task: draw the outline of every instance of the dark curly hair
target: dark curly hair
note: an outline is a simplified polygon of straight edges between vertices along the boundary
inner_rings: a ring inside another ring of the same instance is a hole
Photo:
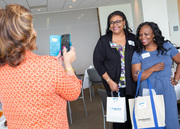
[[[110,27],[110,21],[111,17],[115,16],[116,15],[117,15],[123,18],[124,21],[125,19],[125,23],[126,27],[124,30],[126,35],[129,35],[127,34],[132,33],[132,31],[129,27],[127,19],[124,13],[120,11],[115,11],[110,14],[109,15],[107,19],[107,23],[106,34],[110,33],[108,32],[113,32],[109,29]]]
[[[137,49],[136,51],[140,54],[143,50],[144,48],[145,50],[145,47],[141,42],[139,39],[139,33],[141,28],[145,25],[146,25],[150,26],[155,36],[154,38],[155,42],[156,43],[158,47],[157,48],[158,53],[157,56],[160,52],[163,56],[163,54],[166,54],[169,49],[168,50],[163,47],[163,43],[168,42],[172,43],[168,40],[165,40],[163,36],[162,37],[162,33],[157,24],[153,22],[144,22],[140,24],[137,29],[136,34],[137,45]]]

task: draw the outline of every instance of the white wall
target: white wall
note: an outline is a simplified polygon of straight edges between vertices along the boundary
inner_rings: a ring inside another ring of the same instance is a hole
[[[180,46],[180,29],[178,10],[178,4],[177,0],[167,0],[168,16],[169,25],[170,33],[170,38],[171,42],[177,44],[175,45]],[[179,27],[178,28],[178,31],[174,31],[173,28],[175,26]]]
[[[107,23],[107,19],[110,13],[111,14],[113,12],[118,10],[123,12],[125,14],[129,24],[129,27],[132,28],[134,27],[133,23],[133,19],[132,14],[131,4],[123,4],[119,5],[109,6],[99,7],[98,9],[99,15],[100,25],[101,31],[101,35],[104,35],[106,31]]]
[[[165,38],[166,39],[170,40],[170,36],[168,20],[167,4],[166,0],[140,0],[142,1],[142,5],[144,21],[151,21],[156,22],[161,30],[163,35]]]
[[[94,48],[100,36],[99,31],[98,21],[97,14],[97,9],[89,9],[85,10],[73,11],[57,13],[42,14],[34,15],[34,27],[37,32],[37,42],[38,50],[34,53],[41,55],[49,55],[49,36],[52,35],[61,35],[66,33],[70,33],[71,35],[72,46],[74,46],[76,51],[76,60],[73,64],[73,66],[78,74],[83,74],[85,70],[85,69],[89,67],[89,65],[92,65],[92,57]]]

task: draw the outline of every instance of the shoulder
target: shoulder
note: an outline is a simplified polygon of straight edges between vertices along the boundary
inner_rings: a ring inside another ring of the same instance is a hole
[[[135,34],[131,33],[130,32],[127,36],[126,34],[127,39],[134,41],[135,41],[135,36],[136,38]]]
[[[112,39],[112,33],[109,32],[109,33],[102,36],[101,36],[99,40],[104,41],[111,41]]]
[[[49,63],[56,62],[58,60],[56,58],[52,56],[46,55],[40,56],[42,55],[38,55],[34,58],[36,59],[44,62],[44,63],[48,63],[49,61]]]
[[[163,45],[164,48],[168,48],[174,46],[169,42],[164,42]]]
[[[176,49],[174,45],[170,42],[166,41],[168,42],[164,42],[163,45],[163,47],[168,50],[169,49]]]
[[[133,54],[134,57],[143,57],[141,56],[145,54],[146,55],[147,53],[147,56],[149,52],[148,52],[144,50],[141,51],[143,52],[139,52],[135,51]]]
[[[141,54],[140,54],[135,51],[133,54],[132,58],[132,62],[130,63],[135,64],[140,63],[142,59],[141,56]]]
[[[168,42],[164,42],[163,45],[163,47],[168,50],[173,49],[171,50],[175,50],[176,49],[174,45],[171,43],[167,41]]]
[[[56,67],[60,66],[59,62],[57,61],[56,57],[51,56],[47,55],[42,55],[44,56],[38,55],[34,56],[34,57],[32,61],[36,62],[36,64],[41,66],[42,67],[49,69],[49,68]]]
[[[174,57],[177,53],[178,55],[178,48],[177,50],[173,44],[169,42],[165,42],[163,45],[163,46],[167,51],[168,49],[168,53],[170,53],[171,57]]]
[[[112,35],[113,34],[109,33],[108,34],[101,36],[98,41],[97,46],[102,46],[100,47],[105,46],[109,45],[109,41],[112,41]]]
[[[142,54],[140,54],[135,51],[133,54],[134,57],[138,57]]]

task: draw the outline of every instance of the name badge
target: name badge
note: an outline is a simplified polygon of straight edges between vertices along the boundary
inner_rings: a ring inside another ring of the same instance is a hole
[[[135,46],[134,41],[130,40],[128,40],[129,45]]]
[[[109,42],[109,43],[111,47],[112,48],[116,48],[117,46],[117,44],[112,42]]]
[[[113,48],[120,48],[123,47],[119,44],[118,46],[117,44],[110,41],[109,42],[109,43],[112,49]]]
[[[150,53],[148,52],[143,54],[142,55],[143,60],[145,58],[150,57]]]

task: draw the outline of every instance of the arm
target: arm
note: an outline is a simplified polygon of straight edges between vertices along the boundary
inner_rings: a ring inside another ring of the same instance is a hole
[[[114,91],[118,92],[118,87],[117,83],[112,80],[107,73],[106,71],[102,76],[104,80],[106,80],[108,84],[109,85],[111,90]]]
[[[93,62],[94,66],[96,69],[99,75],[102,76],[106,71],[104,64],[105,60],[105,55],[106,57],[105,50],[105,44],[107,43],[102,43],[107,41],[103,40],[105,41],[101,41],[104,39],[100,38],[94,50],[93,55]]]
[[[58,62],[59,62],[62,66],[64,62],[64,66],[67,74],[70,75],[75,75],[74,69],[73,68],[71,64],[76,58],[75,49],[74,47],[71,47],[71,49],[68,53],[65,46],[63,49],[63,56],[61,56],[61,51],[60,51],[58,56],[56,58]]]
[[[158,71],[162,71],[164,68],[164,63],[162,62],[163,63],[158,63],[147,69],[142,72],[141,81],[145,80],[154,72]],[[132,67],[132,74],[134,81],[137,81],[138,77],[138,71],[141,70],[141,63],[136,63],[138,64],[133,64]]]
[[[82,85],[80,80],[74,75],[72,75],[70,76],[65,73],[65,71],[61,71],[63,72],[63,76],[62,77],[59,81],[59,83],[57,83],[56,89],[56,93],[60,95],[63,98],[68,101],[72,101],[77,99],[79,96],[81,92],[81,87]]]
[[[179,53],[172,58],[172,59],[177,65],[176,69],[176,73],[173,79],[171,79],[171,82],[174,87],[175,84],[176,86],[180,78],[180,53]]]
[[[68,53],[65,47],[63,50],[63,59],[64,63],[65,71],[61,65],[58,65],[61,68],[57,68],[58,70],[58,74],[56,76],[57,81],[56,92],[58,94],[65,99],[69,101],[71,101],[75,100],[79,97],[81,90],[81,82],[75,75],[74,68],[73,70],[71,63],[75,60],[76,56],[74,47],[71,47],[71,49]],[[61,64],[61,61],[58,60],[60,63]]]

